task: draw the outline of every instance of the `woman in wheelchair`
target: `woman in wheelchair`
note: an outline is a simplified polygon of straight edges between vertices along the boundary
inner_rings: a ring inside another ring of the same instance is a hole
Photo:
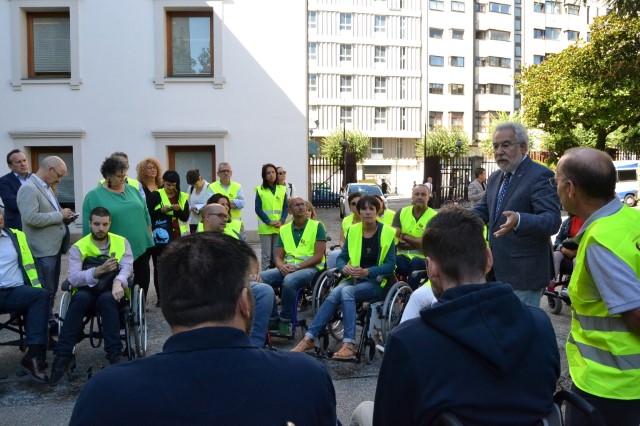
[[[343,347],[332,356],[336,359],[347,360],[356,358],[355,338],[356,330],[356,302],[380,299],[386,280],[379,278],[393,273],[395,268],[395,229],[377,221],[377,212],[380,207],[378,199],[371,196],[362,196],[356,206],[361,218],[361,222],[349,228],[342,251],[337,260],[337,268],[341,275],[342,281],[329,294],[320,307],[311,325],[304,338],[292,351],[297,352],[306,352],[315,349],[314,341],[333,316],[337,308],[342,305],[344,332]]]
[[[583,220],[576,216],[570,215],[562,224],[558,234],[557,235],[554,244],[553,262],[554,266],[554,279],[553,283],[556,283],[559,277],[561,263],[565,259],[573,259],[574,264],[577,252],[577,248],[565,241],[568,239],[572,239],[578,233],[584,222]]]

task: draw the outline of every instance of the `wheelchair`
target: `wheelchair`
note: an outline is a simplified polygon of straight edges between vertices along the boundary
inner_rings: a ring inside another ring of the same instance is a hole
[[[357,346],[355,362],[360,363],[363,354],[368,365],[373,361],[377,350],[383,350],[383,345],[392,329],[399,324],[403,312],[412,291],[407,282],[398,280],[393,275],[388,281],[380,298],[376,300],[358,302],[356,308],[356,326],[360,326],[362,330],[359,342]],[[314,316],[331,290],[338,285],[343,275],[334,270],[325,271],[318,278],[313,291],[312,302]],[[327,354],[330,359],[333,353],[327,351],[331,337],[338,341],[342,340],[344,336],[344,329],[342,321],[342,307],[340,305],[318,339],[322,342],[322,349],[316,348],[317,355]]]
[[[18,312],[2,313],[2,315],[8,315],[7,319],[3,321],[0,321],[0,331],[5,330],[16,333],[17,334],[16,338],[12,340],[0,341],[0,346],[18,346],[20,351],[25,352],[26,348],[25,338],[26,334],[26,311]]]
[[[570,404],[580,411],[588,417],[591,425],[598,426],[604,426],[605,424],[597,410],[587,401],[579,395],[573,392],[565,390],[560,390],[553,395],[554,403],[552,412],[540,420],[538,424],[545,426],[563,426],[565,423],[562,407],[564,403]],[[457,416],[448,412],[443,412],[433,421],[432,426],[464,426]]]
[[[129,360],[145,357],[147,350],[147,329],[144,291],[130,279],[128,288],[125,292],[126,302],[119,304],[119,312],[121,333],[120,338],[124,343],[123,355]],[[102,344],[102,322],[99,316],[92,312],[83,319],[83,331],[79,338],[78,343],[87,337],[92,348],[99,348]],[[68,280],[65,280],[61,287],[64,292],[59,305],[58,321],[59,333],[61,333],[67,311],[72,297]],[[84,330],[89,323],[89,333]]]
[[[546,296],[550,313],[559,314],[561,313],[563,302],[570,307],[571,303],[567,290],[568,286],[570,282],[573,269],[573,259],[565,258],[561,261],[559,272],[555,282],[548,285],[544,292],[544,296]]]

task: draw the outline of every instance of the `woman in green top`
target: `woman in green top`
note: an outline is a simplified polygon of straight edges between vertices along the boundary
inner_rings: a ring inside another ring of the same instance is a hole
[[[149,257],[147,249],[154,245],[151,236],[151,221],[145,200],[135,188],[125,183],[126,165],[123,161],[116,157],[107,157],[99,169],[106,182],[88,192],[83,201],[83,235],[88,235],[90,231],[89,219],[91,210],[97,207],[103,207],[110,211],[112,224],[109,232],[125,237],[131,246],[134,259],[134,280],[144,291],[146,296],[150,280]]]

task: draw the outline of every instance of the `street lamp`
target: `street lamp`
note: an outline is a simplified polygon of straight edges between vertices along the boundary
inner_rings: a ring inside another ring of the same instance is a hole
[[[346,187],[347,183],[346,168],[346,152],[348,145],[348,141],[346,135],[346,123],[347,122],[343,121],[343,139],[342,143],[343,155],[343,187]]]

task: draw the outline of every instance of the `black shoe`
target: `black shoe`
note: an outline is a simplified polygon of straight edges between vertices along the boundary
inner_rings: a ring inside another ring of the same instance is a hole
[[[115,353],[117,354],[108,355],[107,358],[110,364],[110,365],[114,365],[125,362],[125,361],[120,353]]]
[[[48,343],[48,350],[53,350],[55,349],[57,345],[57,341],[52,337],[50,335]]]
[[[40,358],[37,357],[29,359],[25,358],[21,359],[20,365],[23,371],[29,374],[35,380],[42,383],[46,383],[49,379],[44,371],[45,369],[44,365]]]
[[[49,331],[49,336],[58,336],[59,331],[59,327],[57,323],[57,322],[50,324]]]
[[[65,375],[69,375],[75,368],[75,358],[72,354],[71,356],[56,356],[54,359],[51,371],[51,376],[49,380],[49,384],[53,387],[57,385],[62,379]]]

